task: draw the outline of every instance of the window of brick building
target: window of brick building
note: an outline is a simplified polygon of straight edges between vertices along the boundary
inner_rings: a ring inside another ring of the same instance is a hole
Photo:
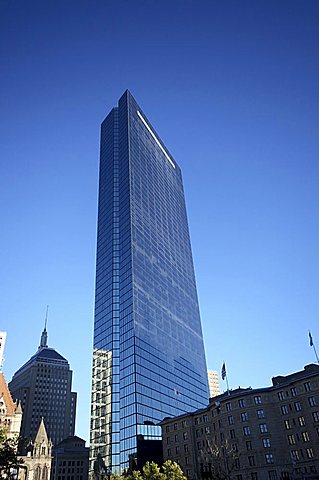
[[[271,447],[271,443],[269,438],[264,438],[262,441],[264,449],[265,448],[269,448]]]
[[[248,421],[248,414],[247,412],[243,412],[242,414],[241,412],[241,421],[244,422]]]
[[[319,412],[317,411],[315,412],[312,413],[312,414],[314,422],[318,422],[319,420]]]
[[[300,457],[299,458],[299,454],[298,450],[291,450],[291,456],[294,461],[298,461]]]
[[[310,440],[309,435],[307,431],[303,432],[302,433],[302,437],[304,442],[308,442]]]
[[[310,382],[305,382],[304,384],[304,388],[306,392],[312,391],[311,390],[311,386]]]
[[[265,459],[267,464],[273,464],[274,462],[274,458],[272,453],[266,453],[265,455]]]
[[[269,480],[277,480],[278,476],[277,475],[277,471],[275,470],[270,470],[272,471],[268,471],[268,476]]]
[[[289,419],[287,420],[285,420],[284,423],[285,429],[287,430],[291,429],[291,424]]]
[[[306,451],[307,457],[310,459],[314,458],[314,456],[313,449],[311,448],[307,448]]]
[[[291,445],[295,445],[296,443],[295,436],[292,434],[287,436],[288,444]]]
[[[311,407],[316,405],[316,398],[313,396],[309,397],[308,398],[309,407],[310,405]]]
[[[298,417],[298,422],[300,426],[304,426],[305,424],[305,420],[303,416],[299,416],[301,417]]]

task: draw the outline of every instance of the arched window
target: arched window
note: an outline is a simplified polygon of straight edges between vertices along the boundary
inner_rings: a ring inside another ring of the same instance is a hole
[[[47,466],[44,466],[42,470],[42,480],[48,480],[48,470]]]
[[[35,467],[34,474],[34,480],[41,480],[41,470],[40,466],[36,466],[38,467]]]

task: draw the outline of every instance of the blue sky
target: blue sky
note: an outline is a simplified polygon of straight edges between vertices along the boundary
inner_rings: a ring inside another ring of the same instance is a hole
[[[198,287],[208,366],[219,371],[226,360],[230,386],[267,386],[272,375],[292,373],[315,359],[307,341],[308,328],[319,342],[318,312],[319,232],[319,4],[317,0],[209,0],[142,0],[44,1],[0,0],[1,142],[0,146],[1,264],[0,329],[8,332],[4,370],[7,380],[37,349],[47,307],[49,303],[49,344],[69,359],[74,373],[74,389],[79,392],[77,434],[87,439],[89,408],[94,286],[99,140],[99,124],[126,88],[130,89],[182,169]]]

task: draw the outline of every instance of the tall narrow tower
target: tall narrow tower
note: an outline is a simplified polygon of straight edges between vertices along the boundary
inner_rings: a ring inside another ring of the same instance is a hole
[[[181,173],[179,167],[130,93],[126,91],[120,99],[117,107],[112,109],[102,124],[101,135],[95,309],[93,363],[91,432],[91,467],[96,473],[111,469],[122,470],[132,463],[139,464],[152,441],[160,438],[160,428],[156,424],[168,416],[174,416],[206,406],[209,399],[206,364]]]

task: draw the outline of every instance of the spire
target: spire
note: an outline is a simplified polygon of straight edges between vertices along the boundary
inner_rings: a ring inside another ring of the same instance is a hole
[[[20,414],[22,415],[23,414],[22,405],[21,407],[21,402],[17,400],[15,406],[16,404],[15,409],[15,414]]]
[[[35,437],[35,443],[42,444],[42,442],[48,443],[48,438],[47,433],[44,422],[44,418],[42,417],[41,416],[40,426],[39,424],[38,430]]]
[[[51,457],[51,453],[52,445],[51,441],[49,441],[43,417],[41,417],[41,419],[39,427],[34,440],[34,444],[33,455],[34,457],[38,457],[42,456]]]
[[[43,348],[47,348],[47,342],[48,336],[46,328],[47,324],[48,312],[48,304],[47,306],[45,320],[44,329],[41,335],[40,346],[39,344],[39,349]]]

